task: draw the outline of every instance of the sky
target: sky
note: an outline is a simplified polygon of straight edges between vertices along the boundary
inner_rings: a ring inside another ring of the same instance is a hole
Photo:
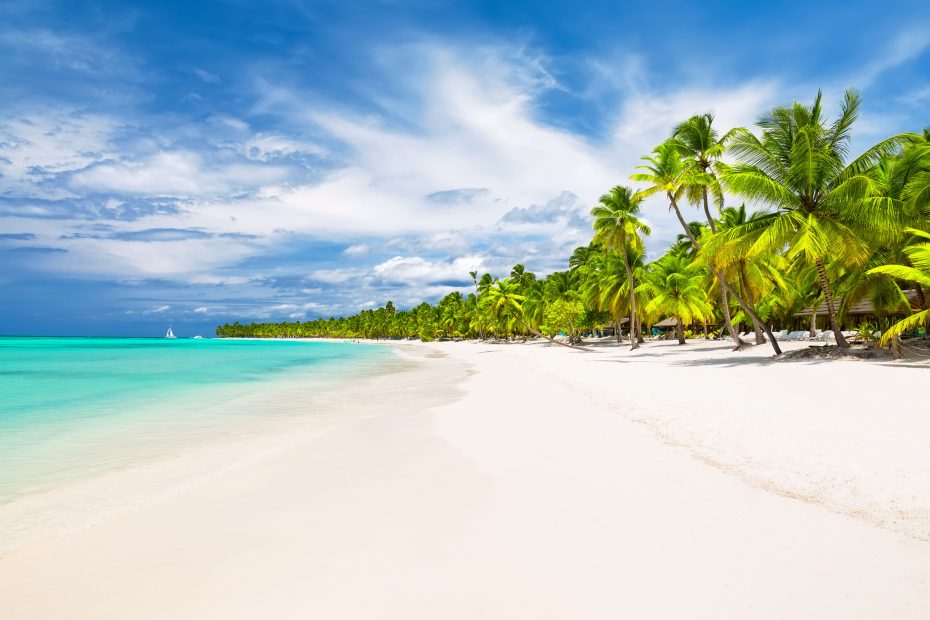
[[[76,2],[4,0],[0,13],[0,335],[162,335],[170,323],[179,336],[209,335],[226,321],[302,320],[348,314],[392,301],[401,309],[471,287],[470,270],[505,276],[516,262],[541,275],[563,268],[572,250],[591,239],[589,209],[612,185],[627,184],[635,166],[684,118],[711,111],[720,130],[752,124],[767,108],[797,100],[809,103],[822,88],[828,109],[835,110],[845,87],[859,88],[865,103],[854,133],[853,152],[892,134],[930,126],[930,6],[925,2],[858,2],[598,2],[330,1]],[[658,197],[646,203],[645,217],[653,228],[648,251],[657,255],[680,231]]]

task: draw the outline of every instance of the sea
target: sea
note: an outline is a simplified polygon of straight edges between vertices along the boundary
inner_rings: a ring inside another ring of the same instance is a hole
[[[390,347],[341,342],[273,340],[0,337],[0,506],[37,494],[45,494],[79,481],[171,457],[218,439],[248,437],[297,419],[325,415],[326,402],[312,395],[334,389],[351,390],[353,385],[396,364]]]

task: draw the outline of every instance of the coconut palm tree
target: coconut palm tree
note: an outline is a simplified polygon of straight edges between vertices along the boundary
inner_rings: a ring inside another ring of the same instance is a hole
[[[591,214],[594,218],[594,240],[613,250],[621,256],[628,280],[631,336],[636,323],[635,279],[628,255],[630,251],[643,252],[643,240],[641,235],[649,235],[651,231],[648,226],[638,218],[642,196],[636,194],[628,187],[616,186],[607,193],[601,196],[598,205],[591,210]],[[640,346],[637,338],[631,337],[631,349],[636,349]]]
[[[653,315],[663,314],[675,317],[678,323],[676,328],[679,344],[685,344],[684,325],[699,321],[704,322],[713,316],[713,309],[707,298],[703,284],[706,271],[688,260],[685,255],[670,252],[651,265],[646,277],[640,286],[646,294],[650,296],[650,301],[646,304],[645,311]]]
[[[691,205],[702,205],[708,225],[712,233],[716,233],[716,225],[709,208],[709,194],[713,194],[718,210],[723,208],[723,192],[719,181],[720,161],[726,150],[726,145],[736,130],[729,131],[721,138],[713,125],[713,114],[707,113],[700,115],[695,115],[674,128],[672,139],[685,160],[706,176],[699,182],[687,187],[685,194]],[[720,297],[724,322],[729,330],[732,324],[726,290],[720,286]],[[750,317],[754,328],[756,344],[764,344],[763,329],[759,321]],[[748,306],[755,306],[751,300],[747,300]]]
[[[608,253],[604,252],[594,256],[583,266],[578,268],[582,273],[582,283],[581,290],[582,298],[587,307],[607,312],[615,324],[617,343],[622,343],[621,328],[621,318],[625,314],[630,317],[631,282],[625,267],[626,262],[632,267],[633,283],[640,279],[644,256],[643,252],[628,250],[625,259],[612,252]],[[630,324],[631,337],[636,340],[641,331],[638,327],[640,323],[640,311],[635,312],[635,323]],[[638,295],[635,301],[637,309],[643,304],[642,293],[637,293],[634,287],[631,295]]]
[[[516,264],[512,269],[510,275],[510,279],[520,290],[524,290],[536,280],[536,275],[532,272],[526,271],[526,270],[523,264]]]
[[[523,308],[522,303],[526,298],[518,292],[519,288],[512,280],[507,278],[495,281],[487,290],[487,302],[491,316],[504,328],[505,334],[509,335],[510,330],[517,321],[522,319]]]
[[[772,253],[750,256],[745,251],[718,254],[716,264],[722,271],[727,280],[737,283],[740,294],[749,306],[755,307],[757,301],[776,287],[784,291],[787,287],[782,274],[787,267],[786,261],[780,254]],[[748,215],[744,204],[739,207],[727,207],[721,210],[721,215],[715,226],[717,230],[726,231],[743,225],[758,214]],[[752,323],[757,344],[764,343],[762,326],[748,317],[743,317]]]
[[[721,138],[713,124],[714,116],[709,113],[693,116],[676,126],[673,130],[672,139],[682,157],[696,169],[707,175],[706,182],[689,186],[686,191],[686,196],[693,205],[701,204],[712,232],[716,232],[712,215],[709,208],[709,194],[712,194],[719,210],[723,205],[723,193],[718,179],[719,163],[726,150],[726,145],[735,130],[729,132]]]
[[[879,274],[906,281],[915,282],[926,288],[930,288],[930,233],[915,229],[908,229],[908,232],[921,241],[904,249],[904,253],[911,265],[885,265],[870,269],[869,274]],[[930,321],[930,310],[925,309],[911,315],[895,324],[883,334],[880,345],[884,345],[893,337]]]
[[[826,266],[831,261],[854,265],[864,263],[869,254],[869,247],[860,233],[867,229],[871,238],[884,238],[893,234],[898,224],[886,201],[871,198],[875,189],[874,179],[867,171],[883,156],[895,151],[908,135],[894,136],[870,148],[852,162],[846,163],[850,133],[858,114],[860,99],[856,90],[846,90],[838,119],[828,124],[822,108],[822,94],[818,93],[812,105],[795,104],[774,109],[760,117],[761,139],[745,128],[735,133],[729,148],[739,163],[724,171],[723,182],[728,190],[748,200],[767,205],[772,211],[728,233],[730,237],[741,234],[753,235],[754,241],[748,253],[758,254],[786,249],[789,260],[799,255],[817,268],[831,327],[841,348],[849,346],[840,329],[835,301]]]
[[[650,184],[641,193],[643,197],[664,192],[669,201],[670,210],[674,211],[683,229],[688,236],[694,248],[700,251],[702,245],[692,232],[681,213],[678,203],[689,187],[711,182],[711,176],[698,170],[693,162],[687,162],[681,158],[678,148],[674,142],[668,141],[656,147],[652,156],[642,157],[649,164],[636,167],[644,172],[631,175],[632,180]],[[770,342],[776,354],[780,354],[781,350],[769,327],[762,323],[755,311],[745,303],[742,299],[728,284],[722,274],[711,262],[710,267],[718,281],[720,287],[735,299],[746,314],[764,326]],[[725,323],[731,338],[739,348],[745,344],[726,317],[727,309],[724,305]]]

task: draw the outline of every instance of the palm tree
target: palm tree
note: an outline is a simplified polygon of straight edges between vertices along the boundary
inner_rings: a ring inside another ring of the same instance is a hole
[[[532,272],[526,271],[526,270],[523,264],[516,264],[512,269],[510,275],[510,279],[519,289],[524,290],[532,283],[536,281],[536,275]]]
[[[684,159],[706,176],[699,182],[686,187],[686,196],[692,205],[702,204],[707,223],[712,233],[717,233],[715,222],[709,210],[709,194],[713,193],[718,210],[723,208],[723,193],[719,182],[720,160],[726,151],[726,145],[736,130],[731,130],[721,138],[713,125],[713,114],[707,113],[701,115],[696,115],[675,127],[672,138]],[[726,290],[720,286],[720,294],[724,323],[730,331],[732,324]],[[763,329],[759,321],[753,318],[752,321],[755,334],[756,344],[764,344]],[[747,305],[754,306],[752,300],[747,300]]]
[[[636,167],[646,172],[632,174],[630,178],[635,181],[648,183],[650,186],[640,192],[644,197],[664,191],[669,201],[670,209],[674,211],[683,229],[688,236],[694,248],[701,251],[701,245],[684,219],[678,206],[678,201],[691,186],[710,182],[711,176],[697,170],[693,163],[684,161],[680,156],[678,148],[674,142],[668,141],[657,147],[652,155],[641,158],[651,164]],[[742,299],[728,284],[720,271],[711,263],[710,267],[721,287],[738,302],[743,311],[755,321],[762,323],[755,311],[745,303]],[[730,336],[739,348],[745,344],[733,327],[731,322],[726,320],[728,310],[725,303],[723,309],[726,326]],[[769,327],[763,324],[771,344],[777,355],[782,352]]]
[[[591,215],[595,218],[593,226],[595,231],[594,241],[603,243],[605,247],[611,248],[621,256],[628,280],[630,320],[631,350],[639,348],[639,343],[633,335],[636,319],[635,279],[628,255],[630,251],[643,252],[643,241],[641,235],[650,235],[650,228],[638,218],[642,196],[636,194],[629,187],[617,186],[599,198],[599,205],[591,209]]]
[[[518,292],[518,286],[508,278],[493,282],[495,283],[487,289],[487,302],[492,317],[504,328],[507,335],[516,321],[522,319],[523,308],[522,303],[526,298]]]
[[[799,104],[776,108],[761,117],[757,123],[762,129],[761,139],[745,129],[736,132],[730,149],[739,163],[726,171],[722,178],[728,190],[749,200],[765,204],[774,210],[731,232],[754,235],[750,255],[787,249],[788,259],[800,256],[816,267],[831,327],[841,348],[849,346],[840,329],[832,287],[827,276],[826,264],[834,260],[844,264],[861,264],[868,258],[869,248],[858,233],[868,229],[872,237],[882,238],[893,234],[896,224],[883,199],[869,199],[875,188],[873,177],[866,172],[883,156],[894,151],[907,135],[894,136],[872,147],[849,164],[845,164],[851,128],[858,116],[860,98],[856,91],[847,89],[838,119],[827,125],[822,108],[820,91],[811,106]]]
[[[642,267],[644,254],[640,251],[626,251],[627,256],[622,258],[615,253],[602,252],[594,256],[584,265],[578,268],[582,273],[582,298],[587,307],[607,312],[615,324],[617,343],[621,344],[621,317],[625,314],[630,315],[631,281],[625,269],[625,263],[631,265],[635,281],[639,280]],[[636,339],[636,332],[642,331],[630,323],[631,338]],[[642,304],[642,293],[638,293],[640,297],[635,300],[636,307],[640,308]],[[635,326],[640,324],[640,314],[638,310],[635,314]],[[635,287],[631,295],[638,295]]]
[[[688,161],[700,172],[708,175],[707,182],[693,185],[687,188],[686,194],[689,201],[693,204],[702,203],[706,219],[712,232],[716,232],[712,215],[709,208],[709,193],[713,193],[718,209],[723,207],[723,193],[718,180],[719,162],[726,151],[726,145],[735,130],[731,130],[721,138],[713,125],[714,118],[711,113],[694,116],[674,127],[672,139],[683,158]]]
[[[749,256],[744,251],[718,255],[716,263],[728,280],[737,283],[741,297],[752,307],[756,307],[756,301],[777,287],[784,291],[787,287],[782,274],[787,266],[781,254],[771,253]],[[716,228],[721,231],[733,229],[743,225],[748,221],[759,216],[756,214],[748,215],[744,204],[739,207],[727,207],[722,209]],[[752,321],[757,344],[764,343],[761,325],[756,321]]]
[[[703,283],[706,272],[692,263],[683,254],[669,253],[653,263],[641,287],[651,298],[645,307],[646,312],[654,315],[661,314],[670,315],[676,318],[678,323],[676,328],[679,344],[685,344],[684,325],[699,321],[704,321],[713,316],[713,309],[707,299]]]
[[[874,268],[869,271],[870,274],[880,274],[901,280],[914,282],[930,289],[930,233],[915,229],[908,229],[908,232],[923,241],[909,246],[903,250],[911,265],[887,265]],[[893,337],[930,321],[930,310],[923,309],[892,325],[883,335],[879,345],[884,345]]]
[[[479,286],[477,276],[478,271],[470,271],[469,274],[473,281],[475,289],[475,293],[474,297],[475,301],[475,310],[476,316],[480,314],[479,305]],[[479,329],[478,331],[479,339],[483,339],[483,332]]]

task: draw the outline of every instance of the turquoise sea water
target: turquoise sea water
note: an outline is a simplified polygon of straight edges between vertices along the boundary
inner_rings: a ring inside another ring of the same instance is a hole
[[[92,338],[0,338],[0,505],[26,494],[46,490],[67,482],[163,456],[218,435],[252,429],[278,415],[313,415],[313,411],[301,406],[282,407],[281,398],[301,399],[293,389],[273,398],[262,398],[262,394],[274,394],[275,385],[304,386],[310,391],[355,379],[390,364],[389,348],[337,342]]]

